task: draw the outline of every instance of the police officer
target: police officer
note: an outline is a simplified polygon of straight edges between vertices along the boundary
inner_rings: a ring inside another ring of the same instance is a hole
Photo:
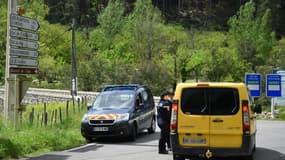
[[[173,102],[174,92],[170,90],[168,93],[168,99],[170,106],[169,113],[170,111],[169,115],[170,113],[170,119],[168,120],[172,119],[171,118],[172,104]],[[171,151],[172,150],[170,140],[170,131],[168,135],[167,146],[169,151]],[[169,120],[169,123],[170,125],[171,122]]]
[[[163,91],[160,96],[160,100],[157,107],[157,111],[158,115],[157,114],[158,125],[161,130],[159,142],[159,154],[168,154],[168,152],[166,149],[166,144],[167,144],[169,140],[170,128],[170,117],[171,117],[170,113],[171,103],[168,99],[168,93],[167,91]]]

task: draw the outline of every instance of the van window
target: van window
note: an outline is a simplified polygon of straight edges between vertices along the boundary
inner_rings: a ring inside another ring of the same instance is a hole
[[[182,99],[181,103],[181,107],[182,111],[186,114],[194,114],[203,115],[208,114],[208,108],[206,102],[206,94],[204,89],[196,88],[191,88],[189,89],[185,89],[183,90],[181,99]]]
[[[239,99],[238,92],[236,89],[230,88],[187,88],[182,91],[181,103],[181,107],[182,111],[186,114],[203,115],[232,115],[237,113],[239,109]]]
[[[217,88],[213,89],[210,89],[208,96],[209,100],[210,112],[211,115],[231,115],[237,113],[237,112],[239,109],[239,101],[238,93],[236,89],[226,88]]]
[[[96,98],[92,106],[92,109],[97,110],[105,110],[122,109],[127,109],[132,107],[134,102],[134,94],[133,92],[107,91],[105,92],[101,92]]]

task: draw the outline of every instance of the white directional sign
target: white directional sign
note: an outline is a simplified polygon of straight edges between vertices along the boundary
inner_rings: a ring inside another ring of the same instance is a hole
[[[19,56],[32,57],[37,58],[38,56],[38,51],[31,50],[27,50],[21,49],[10,48],[10,55],[15,56]]]
[[[37,41],[38,39],[38,34],[36,33],[34,33],[22,31],[11,29],[10,32],[10,36],[15,37],[27,39]]]
[[[31,18],[20,16],[16,14],[11,14],[10,17],[10,26],[15,27],[16,27],[29,30],[36,31],[39,29],[39,25],[37,21],[37,20]]]
[[[36,59],[18,58],[20,57],[10,57],[10,65],[14,65],[25,66],[30,66],[37,67],[38,65],[38,60]]]
[[[39,47],[37,42],[28,41],[16,39],[11,38],[10,40],[10,44],[11,46],[15,46],[24,48],[37,49],[39,48],[37,47]]]

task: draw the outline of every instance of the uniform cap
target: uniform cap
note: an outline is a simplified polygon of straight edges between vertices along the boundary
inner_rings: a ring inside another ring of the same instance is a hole
[[[172,90],[168,92],[168,95],[174,95],[174,92]]]
[[[168,95],[169,92],[167,91],[162,91],[160,95],[161,98],[163,98],[163,96]]]

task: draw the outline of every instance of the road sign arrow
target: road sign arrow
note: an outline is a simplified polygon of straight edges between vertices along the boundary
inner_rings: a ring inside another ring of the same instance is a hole
[[[37,20],[27,17],[20,16],[16,14],[11,14],[10,17],[10,26],[15,27],[21,28],[29,30],[36,31],[39,29],[39,25],[37,21]]]
[[[38,35],[37,33],[33,33],[17,30],[11,29],[10,32],[10,36],[15,37],[22,38],[26,39],[33,40],[37,41],[38,39]]]
[[[10,48],[10,55],[15,56],[21,56],[32,57],[37,58],[38,56],[38,51],[29,50],[19,49],[14,48]]]
[[[25,66],[30,66],[37,67],[38,65],[38,60],[36,59],[20,58],[21,57],[10,57],[10,65],[14,65]]]
[[[10,44],[11,46],[15,46],[24,48],[37,49],[38,49],[39,46],[37,42],[26,41],[24,40],[15,39],[11,38],[10,40]]]

